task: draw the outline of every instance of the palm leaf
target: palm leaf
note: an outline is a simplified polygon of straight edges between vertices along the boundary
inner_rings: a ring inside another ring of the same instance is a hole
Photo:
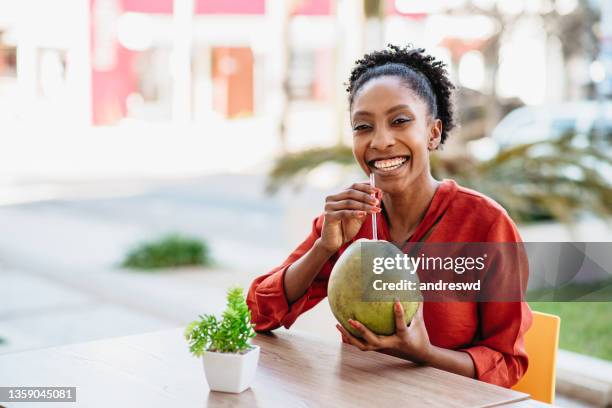
[[[541,219],[555,219],[568,223],[574,221],[581,213],[589,212],[606,219],[612,215],[612,187],[609,180],[602,176],[606,168],[612,168],[609,142],[598,143],[590,137],[588,146],[580,146],[574,134],[566,134],[557,139],[518,145],[500,150],[497,155],[489,160],[481,161],[471,158],[450,159],[435,155],[431,157],[432,172],[436,178],[453,178],[460,184],[486,194],[504,206],[511,216],[518,221],[531,221]],[[303,177],[311,170],[326,162],[333,162],[349,166],[356,166],[350,146],[338,145],[333,147],[311,149],[282,156],[276,162],[269,176],[267,189],[271,192],[277,191],[283,184],[303,184]]]
[[[275,192],[284,184],[293,183],[299,185],[305,175],[310,171],[324,163],[333,162],[348,166],[355,165],[355,163],[351,148],[345,145],[337,145],[329,148],[316,148],[305,150],[300,152],[285,154],[277,159],[274,166],[269,175],[266,190],[271,193]]]

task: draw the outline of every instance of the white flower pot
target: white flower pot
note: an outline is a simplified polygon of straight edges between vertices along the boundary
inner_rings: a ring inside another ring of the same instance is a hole
[[[250,387],[255,375],[260,353],[260,346],[252,345],[252,349],[244,354],[211,352],[207,351],[203,354],[203,361],[204,369],[209,387],[213,391],[218,391],[234,393],[239,393]]]

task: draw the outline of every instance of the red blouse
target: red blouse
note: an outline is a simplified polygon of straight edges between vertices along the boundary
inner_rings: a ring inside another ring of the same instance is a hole
[[[526,302],[425,302],[423,312],[425,324],[431,343],[440,347],[467,352],[474,361],[477,379],[510,388],[522,377],[528,367],[528,357],[525,351],[523,337],[531,323],[531,310]],[[420,241],[437,221],[425,242],[520,242],[521,238],[514,224],[502,207],[491,199],[479,193],[459,186],[452,180],[444,180],[437,190],[425,216],[410,239],[411,242]],[[289,328],[301,314],[312,308],[327,296],[327,283],[334,263],[350,243],[346,244],[331,258],[326,262],[304,295],[289,306],[284,289],[284,274],[288,267],[306,253],[320,236],[323,220],[322,214],[314,220],[311,233],[289,256],[281,265],[254,280],[250,288],[247,299],[256,331],[272,330],[281,326]],[[370,217],[366,217],[364,224],[352,241],[362,238],[371,238],[372,227]],[[385,218],[380,215],[377,219],[379,239],[391,240]]]

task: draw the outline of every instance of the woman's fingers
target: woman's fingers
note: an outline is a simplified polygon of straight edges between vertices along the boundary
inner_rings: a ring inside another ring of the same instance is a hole
[[[355,218],[362,218],[369,213],[377,213],[381,211],[380,206],[380,200],[372,196],[372,194],[379,195],[380,189],[372,187],[366,183],[355,183],[347,189],[337,194],[326,197],[325,212],[326,218],[333,221]]]
[[[423,321],[423,302],[420,302],[416,312],[413,318],[413,320],[415,320],[421,322]]]
[[[395,301],[393,306],[395,319],[396,334],[400,335],[407,330],[407,326],[405,322],[404,312],[403,307],[400,301]]]
[[[368,351],[369,349],[367,345],[363,342],[355,337],[351,334],[345,329],[341,325],[337,324],[336,327],[342,334],[344,338],[346,338],[348,343],[353,345],[363,351]]]
[[[379,202],[376,198],[367,193],[353,189],[349,189],[336,194],[334,194],[326,197],[326,203],[330,203],[339,202],[346,200],[352,200],[372,205],[375,205]]]
[[[368,181],[360,182],[352,184],[349,188],[350,189],[361,191],[368,194],[368,195],[377,193],[377,192],[381,191],[379,188],[371,186],[368,179]]]
[[[416,330],[420,330],[421,327],[425,327],[425,324],[423,318],[423,302],[420,302],[416,312],[415,313],[412,319],[408,328],[409,329]]]
[[[378,213],[381,211],[380,207],[376,207],[375,205],[368,204],[363,202],[349,199],[331,202],[327,202],[325,206],[325,211],[336,211],[349,209],[352,210],[360,210],[368,212],[374,212]]]
[[[351,326],[358,331],[359,331],[366,343],[370,346],[375,349],[380,347],[380,342],[378,336],[376,335],[361,323],[355,320],[349,319],[348,321]]]
[[[333,221],[339,221],[344,219],[359,218],[363,218],[367,214],[365,211],[357,210],[342,210],[338,211],[326,211],[325,214],[326,219]]]
[[[338,329],[338,325],[336,325],[336,327],[339,331],[341,335],[342,341],[343,343],[347,343],[348,344],[349,342],[347,338],[344,333],[340,330]]]

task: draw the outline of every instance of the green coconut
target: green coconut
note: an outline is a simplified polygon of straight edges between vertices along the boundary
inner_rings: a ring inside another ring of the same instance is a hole
[[[394,299],[400,300],[404,310],[405,323],[409,324],[419,305],[420,295],[419,291],[407,291],[401,290],[391,291],[387,290],[380,292],[372,290],[372,284],[374,280],[382,280],[386,282],[396,282],[400,280],[410,280],[415,282],[418,288],[418,278],[416,274],[411,274],[406,270],[386,270],[381,274],[373,274],[372,259],[376,257],[386,257],[395,258],[397,254],[404,255],[396,246],[386,241],[376,241],[365,239],[359,239],[353,243],[344,251],[335,264],[330,276],[328,284],[328,299],[332,312],[339,323],[353,335],[360,337],[360,333],[348,323],[349,319],[358,320],[373,332],[380,335],[390,335],[395,332]]]

